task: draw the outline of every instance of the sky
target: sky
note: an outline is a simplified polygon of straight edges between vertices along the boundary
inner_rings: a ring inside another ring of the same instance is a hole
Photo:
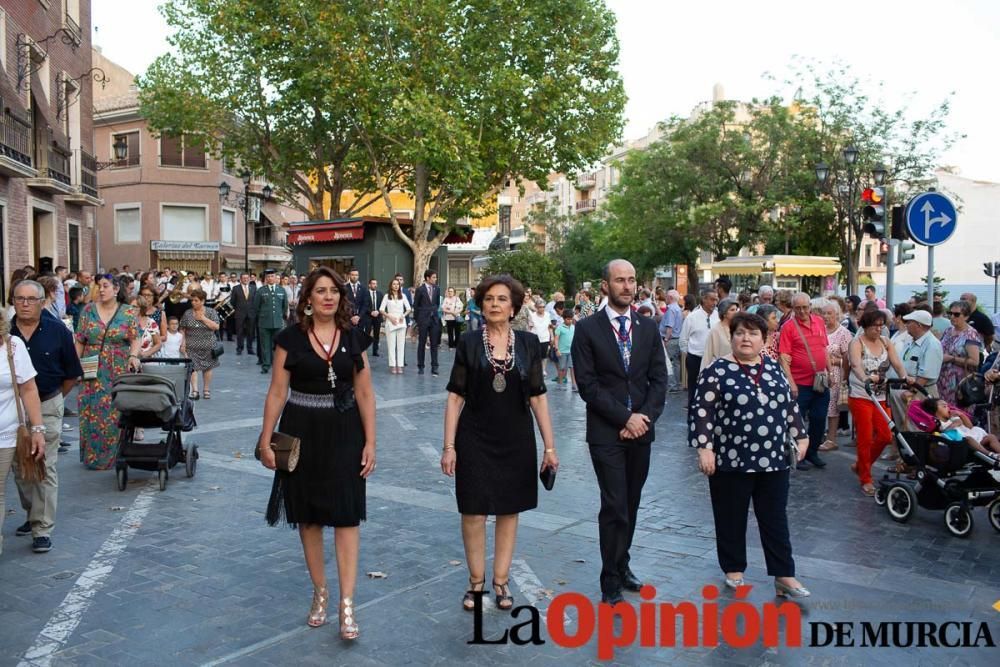
[[[675,114],[687,116],[696,104],[711,99],[713,85],[721,83],[728,99],[747,100],[776,93],[791,94],[761,76],[768,71],[782,77],[794,59],[804,58],[831,64],[844,63],[860,78],[884,83],[884,96],[891,109],[898,107],[907,94],[915,93],[909,103],[914,117],[922,117],[954,91],[948,128],[968,136],[943,155],[940,163],[956,167],[966,177],[1000,182],[1000,132],[997,121],[1000,104],[995,68],[1000,64],[1000,3],[995,0],[952,0],[946,3],[923,0],[840,0],[836,3],[766,0],[751,2],[732,0],[604,0],[617,17],[621,51],[620,68],[629,100],[626,107],[626,140],[642,136],[658,122]],[[167,48],[168,27],[157,9],[160,0],[92,0],[94,43],[109,58],[138,75]]]

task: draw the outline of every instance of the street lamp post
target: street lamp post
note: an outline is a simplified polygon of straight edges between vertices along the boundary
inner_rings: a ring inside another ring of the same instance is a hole
[[[847,293],[851,294],[855,291],[852,278],[853,272],[853,234],[855,201],[856,195],[855,190],[854,167],[858,154],[858,150],[853,145],[843,148],[843,155],[848,171],[849,198],[848,207],[848,243],[847,266]]]
[[[265,185],[260,193],[250,192],[251,173],[245,170],[240,175],[244,188],[243,193],[231,193],[231,187],[227,181],[222,181],[219,186],[219,193],[220,203],[229,203],[242,209],[244,217],[244,270],[249,271],[249,227],[250,223],[249,214],[249,202],[252,197],[267,201],[271,199],[274,189],[269,185]]]
[[[843,149],[842,155],[847,168],[848,185],[847,190],[848,200],[848,223],[847,242],[848,248],[847,259],[847,276],[845,281],[848,294],[853,293],[854,289],[852,280],[853,266],[853,238],[855,187],[855,176],[854,167],[860,151],[854,146],[850,145]],[[819,162],[814,168],[817,181],[821,186],[825,185],[831,170],[827,163]]]

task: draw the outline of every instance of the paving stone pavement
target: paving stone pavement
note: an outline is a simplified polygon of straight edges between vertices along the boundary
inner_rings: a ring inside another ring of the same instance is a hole
[[[75,430],[66,434],[75,447],[59,460],[60,507],[51,553],[32,554],[29,538],[13,536],[23,519],[12,480],[8,486],[4,552],[0,559],[0,665],[302,665],[495,664],[599,664],[596,637],[575,650],[557,646],[543,627],[541,645],[471,645],[473,620],[459,608],[467,577],[451,481],[436,466],[442,438],[443,405],[451,354],[442,349],[442,376],[416,376],[411,343],[405,376],[389,375],[383,357],[374,360],[378,431],[378,471],[369,484],[368,522],[363,525],[357,600],[361,639],[351,645],[339,641],[335,622],[314,630],[303,624],[312,593],[296,533],[263,522],[271,475],[251,458],[266,384],[251,356],[236,356],[229,342],[209,400],[197,403],[199,429],[184,438],[199,445],[202,456],[193,480],[176,467],[163,493],[148,472],[132,471],[126,492],[117,492],[113,472],[88,472],[77,462]],[[727,647],[668,648],[631,646],[614,651],[614,664],[711,664],[715,665],[996,664],[995,648],[841,648],[808,646],[811,622],[952,621],[988,622],[994,641],[1000,641],[1000,613],[990,608],[1000,597],[1000,539],[978,509],[972,537],[961,541],[945,533],[940,512],[921,510],[909,524],[897,524],[859,490],[848,469],[853,449],[829,453],[827,470],[793,474],[789,513],[798,574],[814,594],[803,606],[803,648]],[[521,516],[512,589],[518,604],[532,602],[544,614],[553,595],[572,591],[599,600],[598,491],[584,439],[584,406],[578,395],[550,384],[549,396],[562,466],[554,492],[541,491],[539,508]],[[707,485],[683,439],[685,430],[680,394],[673,394],[660,421],[633,550],[633,569],[656,588],[658,602],[703,601],[702,586],[720,583]],[[772,600],[752,517],[749,529],[751,602],[759,606]],[[494,640],[516,622],[486,601],[483,636]],[[327,548],[328,574],[335,579],[335,559]],[[378,571],[388,576],[372,580],[364,574]],[[575,633],[574,613],[566,630]]]

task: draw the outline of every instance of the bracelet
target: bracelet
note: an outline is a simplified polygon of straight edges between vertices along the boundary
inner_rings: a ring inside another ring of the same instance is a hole
[[[443,447],[443,451],[453,450],[456,448],[455,447],[454,443],[448,443],[450,444],[445,444]]]
[[[543,450],[545,454],[555,452],[555,448],[547,448]]]
[[[39,433],[46,434],[47,430],[46,426],[42,424],[43,425],[34,425],[30,427],[30,431],[33,435],[35,433]]]

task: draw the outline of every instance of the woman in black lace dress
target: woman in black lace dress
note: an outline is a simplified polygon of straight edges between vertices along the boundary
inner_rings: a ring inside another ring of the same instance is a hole
[[[292,473],[276,471],[266,518],[274,526],[283,514],[288,524],[298,527],[307,566],[314,586],[313,602],[306,622],[313,628],[325,624],[329,597],[324,566],[323,526],[334,526],[340,597],[340,634],[343,639],[355,639],[359,633],[354,614],[353,597],[358,563],[360,522],[366,518],[365,480],[375,470],[375,400],[365,350],[371,341],[367,335],[350,325],[350,307],[343,279],[326,267],[317,268],[306,278],[297,308],[298,324],[284,328],[277,336],[270,388],[266,399],[260,443],[262,464],[274,470],[275,458],[268,445],[275,430],[301,439],[300,461]]]
[[[485,278],[476,288],[474,302],[481,308],[486,328],[464,334],[458,345],[449,383],[444,432],[445,440],[441,463],[443,473],[455,476],[458,509],[462,516],[462,532],[471,584],[463,600],[464,609],[474,609],[474,593],[482,590],[485,583],[486,516],[496,515],[493,585],[498,607],[505,610],[514,607],[508,584],[519,513],[537,507],[538,467],[532,412],[545,444],[541,470],[559,468],[546,399],[539,342],[534,333],[513,330],[510,323],[522,305],[525,295],[523,287],[508,275]]]

